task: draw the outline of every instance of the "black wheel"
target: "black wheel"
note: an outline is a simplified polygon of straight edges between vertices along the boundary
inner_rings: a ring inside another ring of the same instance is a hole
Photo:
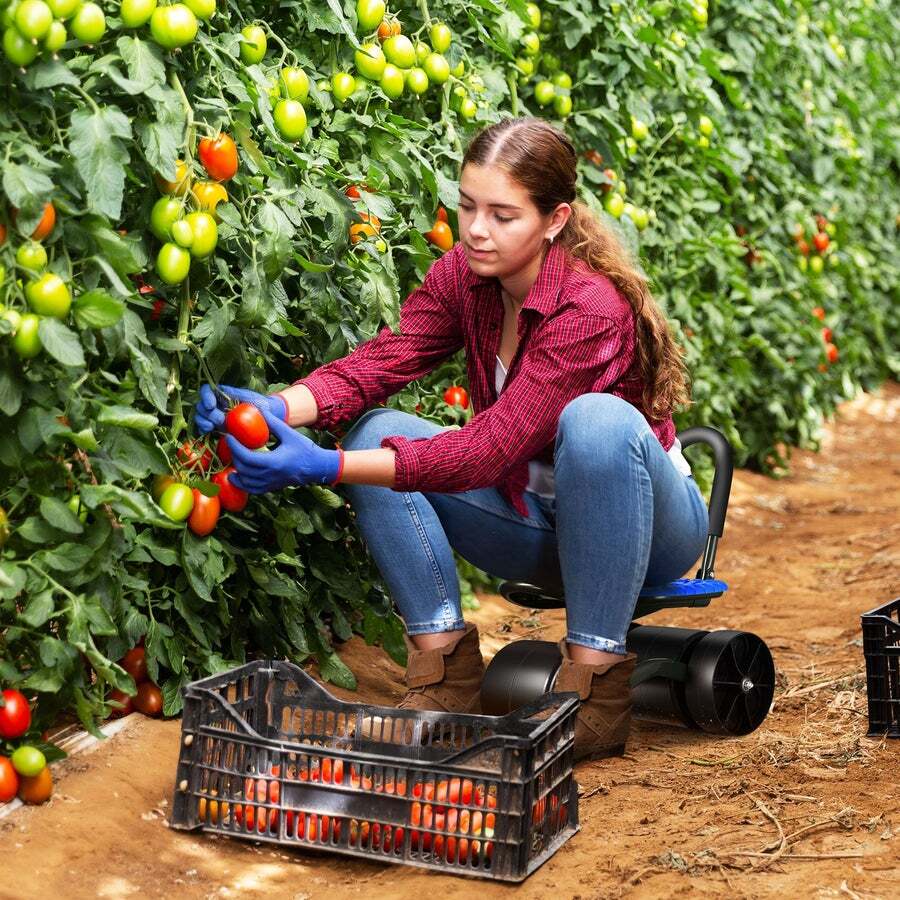
[[[685,701],[691,716],[697,727],[709,733],[743,735],[754,731],[766,718],[774,695],[775,669],[771,654],[765,643],[756,634],[734,631],[717,631],[709,633],[695,645],[687,663],[688,675],[685,687]]]
[[[525,704],[551,691],[562,660],[557,643],[545,641],[519,640],[506,645],[497,652],[488,666],[483,677],[480,694],[483,715],[505,715]]]

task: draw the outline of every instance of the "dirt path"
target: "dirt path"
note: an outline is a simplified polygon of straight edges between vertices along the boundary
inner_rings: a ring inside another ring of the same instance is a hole
[[[281,897],[302,900],[349,897],[410,898],[428,894],[450,900],[463,897],[584,898],[701,896],[889,898],[900,891],[900,794],[897,777],[900,742],[868,739],[859,614],[900,595],[900,520],[896,505],[900,458],[900,385],[892,384],[843,406],[819,453],[795,452],[791,476],[779,481],[742,471],[735,478],[726,531],[717,560],[717,574],[730,583],[730,592],[708,610],[678,611],[653,617],[654,624],[747,629],[763,636],[774,654],[779,677],[773,711],[757,733],[730,740],[638,722],[626,758],[577,766],[582,830],[522,886],[515,887],[337,856],[282,852],[247,842],[174,832],[165,826],[181,724],[134,717],[123,731],[91,755],[73,757],[55,768],[58,789],[47,807],[21,809],[0,822],[0,845],[3,849],[2,898],[87,897]],[[515,636],[531,634],[555,640],[563,634],[563,617],[558,611],[531,617],[495,597],[484,597],[481,610],[471,616],[483,632],[486,657]],[[355,639],[344,650],[360,680],[360,698],[390,704],[401,695],[400,669],[382,653]]]

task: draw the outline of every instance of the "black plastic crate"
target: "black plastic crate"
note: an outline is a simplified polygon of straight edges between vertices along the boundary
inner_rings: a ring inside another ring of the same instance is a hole
[[[578,830],[577,786],[571,769],[578,694],[549,694],[504,717],[419,712],[338,700],[295,664],[278,661],[256,661],[186,686],[180,751],[170,824],[175,828],[204,831],[262,841],[508,881],[523,881]]]
[[[882,606],[862,615],[863,646],[866,666],[869,725],[868,736],[886,734],[890,737],[900,737],[900,597]]]

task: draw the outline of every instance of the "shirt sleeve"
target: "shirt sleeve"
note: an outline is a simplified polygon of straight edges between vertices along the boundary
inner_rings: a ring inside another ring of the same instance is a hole
[[[345,357],[323,365],[294,384],[306,384],[316,402],[319,415],[312,427],[324,430],[344,421],[353,419],[386,399],[413,381],[429,373],[441,362],[463,347],[464,337],[455,310],[459,308],[456,300],[455,255],[447,252],[431,266],[421,286],[411,293],[401,307],[398,334],[386,326],[373,338],[357,347]]]
[[[633,360],[633,333],[621,323],[605,317],[573,312],[548,321],[535,336],[531,347],[524,357],[518,373],[492,405],[475,416],[461,429],[443,431],[428,438],[385,437],[380,446],[395,449],[396,480],[393,490],[429,490],[437,492],[457,492],[498,485],[518,462],[530,459],[554,439],[562,409],[574,398],[590,391],[602,391],[620,379]]]

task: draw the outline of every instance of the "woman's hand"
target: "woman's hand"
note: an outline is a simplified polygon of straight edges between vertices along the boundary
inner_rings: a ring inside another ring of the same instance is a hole
[[[230,482],[235,486],[253,495],[281,489],[288,486],[300,486],[312,483],[320,484],[333,483],[339,474],[340,451],[321,448],[312,441],[263,408],[262,412],[271,432],[279,442],[275,450],[249,450],[230,435],[227,439],[237,473],[230,476]]]
[[[226,397],[238,403],[248,402],[265,412],[269,412],[282,421],[285,421],[287,409],[285,402],[279,395],[263,395],[251,390],[224,385],[219,385],[218,392],[214,392],[208,384],[203,384],[200,389],[200,397],[195,407],[194,421],[199,434],[205,434],[211,431],[223,429],[224,420],[228,407],[224,398]]]

